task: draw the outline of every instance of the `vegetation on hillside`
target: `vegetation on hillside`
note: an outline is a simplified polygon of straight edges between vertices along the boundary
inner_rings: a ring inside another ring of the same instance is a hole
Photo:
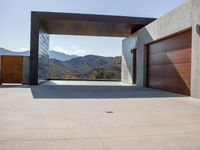
[[[61,61],[53,59],[50,59],[50,63],[49,78],[52,79],[80,79],[99,80],[120,80],[121,78],[121,57],[106,57],[91,55],[86,55],[88,56],[74,58],[70,60],[66,61]]]

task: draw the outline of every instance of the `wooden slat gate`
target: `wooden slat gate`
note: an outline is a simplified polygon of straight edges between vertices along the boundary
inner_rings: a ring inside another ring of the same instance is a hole
[[[1,56],[1,83],[22,83],[23,79],[23,56]]]

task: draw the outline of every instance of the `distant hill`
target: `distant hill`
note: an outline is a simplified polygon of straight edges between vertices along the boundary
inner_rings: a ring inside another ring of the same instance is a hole
[[[50,57],[50,58],[55,59],[62,61],[66,61],[71,59],[74,58],[79,57],[76,55],[68,55],[64,53],[62,53],[52,50],[51,49],[49,53]]]
[[[73,55],[68,55],[64,53],[62,53],[52,50],[50,50],[49,53],[50,58],[55,59],[62,61],[70,60],[70,59],[78,57],[79,56]],[[30,56],[30,51],[19,52],[8,50],[4,48],[0,48],[0,55],[10,55],[25,56]]]
[[[24,56],[29,56],[30,54],[30,52],[29,51],[19,52],[8,50],[4,48],[0,48],[0,55],[11,55]]]
[[[67,65],[80,75],[79,77],[82,78],[93,70],[96,69],[102,68],[107,69],[109,69],[116,66],[115,60],[119,57],[106,57],[91,55],[87,55],[87,56],[75,58],[65,62]]]
[[[53,59],[50,60],[50,65],[49,78],[54,79],[120,79],[121,77],[121,58],[120,56],[116,57],[106,57],[91,55],[86,55],[88,56],[74,58],[70,60],[64,62]]]

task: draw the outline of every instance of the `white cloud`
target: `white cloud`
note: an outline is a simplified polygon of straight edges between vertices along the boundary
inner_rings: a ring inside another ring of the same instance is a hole
[[[64,53],[70,55],[75,55],[82,56],[86,55],[86,54],[85,50],[82,49],[77,46],[73,45],[75,46],[71,46],[71,47],[66,49],[61,47],[54,47],[50,50],[53,50]]]

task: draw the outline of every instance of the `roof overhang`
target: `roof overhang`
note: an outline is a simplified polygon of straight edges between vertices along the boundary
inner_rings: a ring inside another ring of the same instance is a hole
[[[117,16],[103,15],[85,14],[65,13],[43,12],[32,12],[32,21],[38,21],[46,29],[47,33],[52,34],[76,35],[98,36],[124,37],[126,37],[132,34],[145,26],[155,20],[155,18],[147,18],[135,17]]]

